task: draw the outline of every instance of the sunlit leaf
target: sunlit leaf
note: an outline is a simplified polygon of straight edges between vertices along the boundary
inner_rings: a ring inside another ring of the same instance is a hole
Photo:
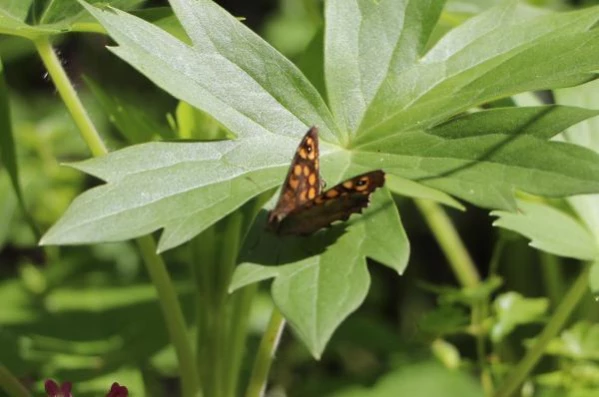
[[[491,214],[498,217],[494,225],[511,230],[523,235],[531,240],[530,245],[538,249],[557,255],[586,260],[596,260],[599,256],[599,246],[592,234],[580,222],[570,215],[564,213],[546,204],[530,202],[519,200],[518,205],[518,212],[512,213],[501,211],[495,211]]]
[[[499,342],[512,332],[518,325],[540,321],[548,308],[548,299],[544,298],[526,298],[515,292],[509,292],[500,295],[496,298],[493,305],[496,316],[496,321],[491,330],[491,340],[495,342]]]

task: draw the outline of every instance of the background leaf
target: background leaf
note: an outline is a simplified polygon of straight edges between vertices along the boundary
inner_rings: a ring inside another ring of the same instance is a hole
[[[596,260],[599,256],[599,247],[591,232],[570,216],[554,208],[542,203],[527,202],[519,200],[517,213],[511,213],[500,211],[495,211],[490,214],[499,217],[493,224],[516,232],[525,236],[531,240],[530,245],[538,249],[557,255],[585,260]]]

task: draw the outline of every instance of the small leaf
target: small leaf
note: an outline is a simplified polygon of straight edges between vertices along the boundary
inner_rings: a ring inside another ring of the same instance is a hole
[[[546,204],[529,202],[518,200],[518,213],[511,213],[500,211],[494,211],[490,214],[499,218],[492,225],[511,230],[523,235],[531,240],[530,246],[556,255],[586,260],[596,260],[599,256],[599,248],[595,239],[585,227],[572,217]]]
[[[563,331],[560,335],[552,340],[547,347],[546,352],[551,355],[559,356],[579,360],[599,360],[599,324],[586,322],[578,322],[568,329]],[[526,344],[532,344],[534,340],[529,340]]]
[[[547,298],[526,298],[515,292],[508,292],[497,297],[493,305],[497,319],[491,330],[491,340],[496,343],[499,342],[512,332],[518,325],[541,321],[540,320],[547,310],[549,305]]]
[[[468,313],[464,308],[453,305],[442,304],[441,306],[427,313],[420,319],[419,324],[420,328],[425,332],[439,337],[449,334],[463,332],[470,322],[470,317]]]

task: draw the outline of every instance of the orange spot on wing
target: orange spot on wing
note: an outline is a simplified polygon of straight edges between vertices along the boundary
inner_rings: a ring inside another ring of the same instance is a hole
[[[308,192],[308,198],[311,200],[315,198],[316,196],[316,190],[312,187],[311,187]]]
[[[353,181],[349,180],[344,182],[343,182],[342,186],[346,188],[347,189],[352,189],[354,185]]]
[[[316,175],[317,174],[313,173],[309,175],[308,180],[309,184],[313,186],[314,185],[316,184]]]
[[[297,176],[301,175],[302,171],[302,169],[301,165],[297,164],[296,164],[293,169],[293,173]]]
[[[310,175],[311,171],[309,167],[308,166],[304,166],[303,169],[303,173],[305,177],[308,177]]]
[[[338,196],[339,194],[340,193],[336,190],[330,190],[326,192],[325,195],[328,198],[334,198]]]
[[[299,184],[299,180],[296,178],[290,178],[289,182],[289,186],[294,190],[296,190],[298,188]]]
[[[299,156],[303,159],[307,159],[308,155],[307,151],[303,148],[299,150]]]
[[[306,197],[306,193],[308,193],[304,190],[300,192],[299,197],[300,201],[303,202],[307,200]]]

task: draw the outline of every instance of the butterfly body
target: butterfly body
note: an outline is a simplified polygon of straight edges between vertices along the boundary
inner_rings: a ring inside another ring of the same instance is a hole
[[[339,220],[347,220],[351,214],[360,212],[368,205],[370,194],[376,189],[384,185],[384,171],[378,170],[366,173],[347,180],[321,193],[323,184],[319,172],[319,160],[318,131],[316,127],[311,127],[298,146],[285,180],[279,200],[268,216],[268,228],[275,233],[282,235],[308,235]]]

